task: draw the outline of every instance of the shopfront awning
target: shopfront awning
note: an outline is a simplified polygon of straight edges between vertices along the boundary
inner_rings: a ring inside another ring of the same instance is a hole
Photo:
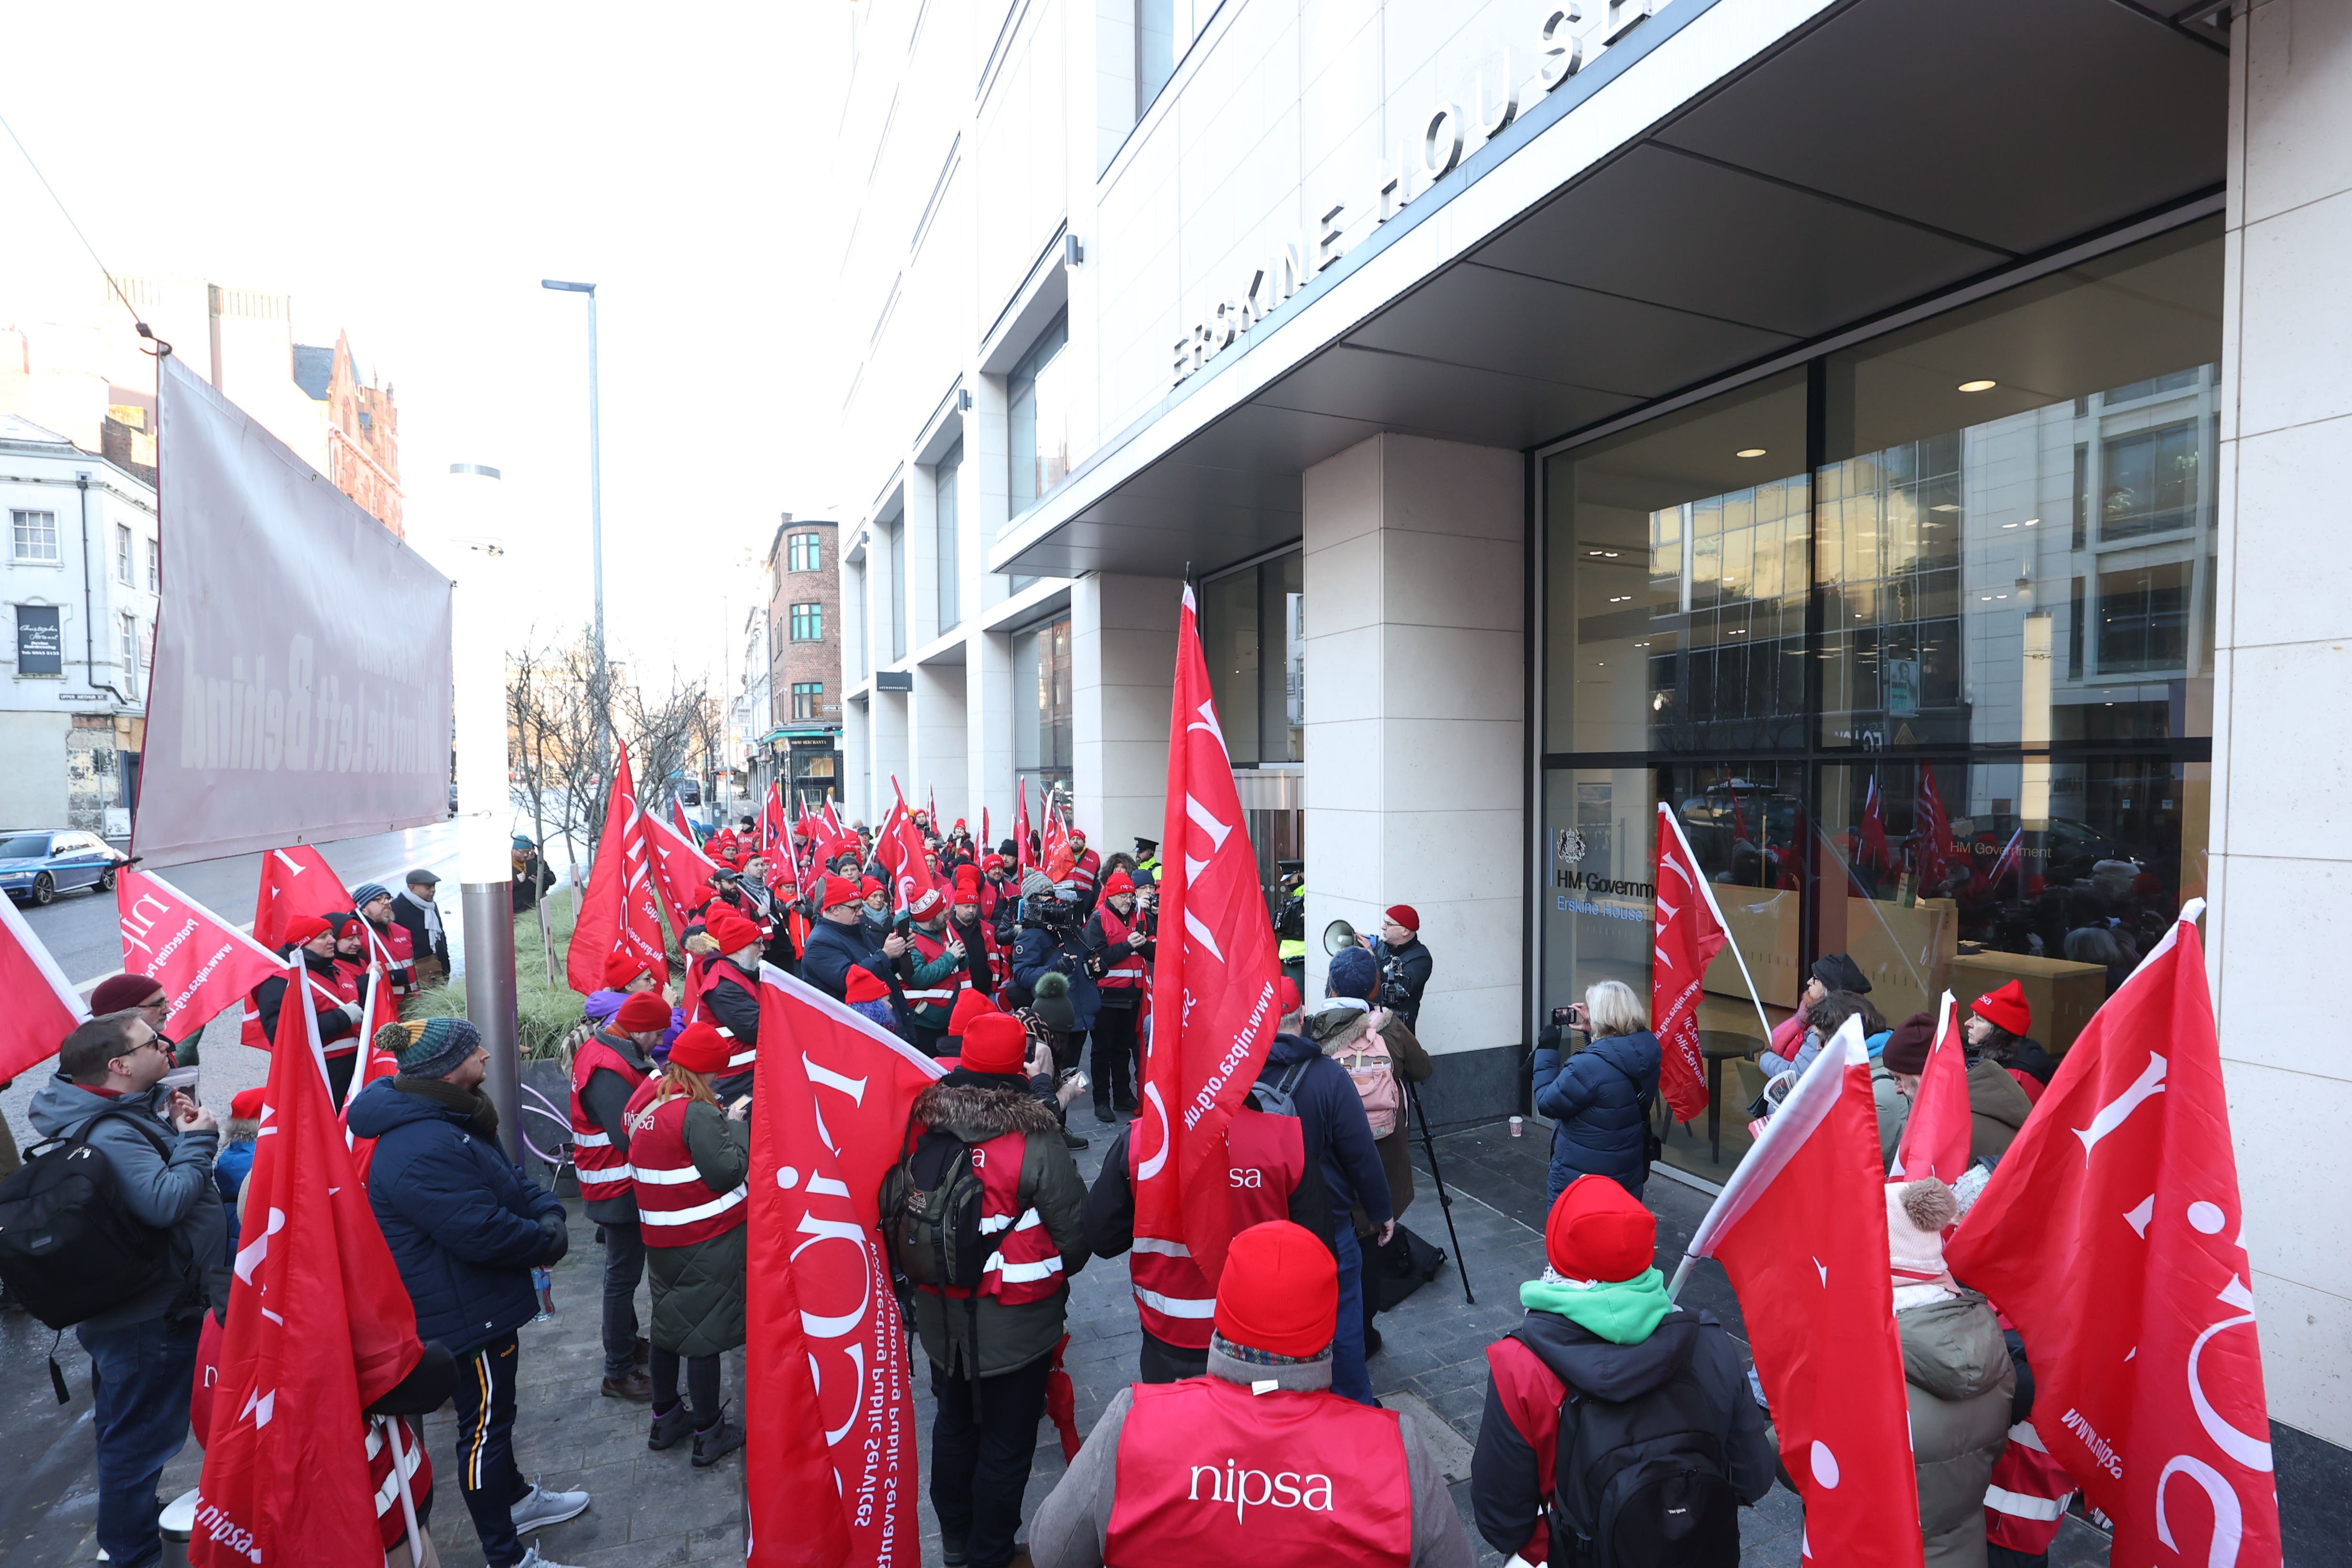
[[[2219,199],[2225,163],[2226,42],[2189,0],[1672,0],[1602,54],[1091,455],[1053,495],[1009,525],[989,555],[992,570],[1058,575],[1208,570],[1299,538],[1303,471],[1382,430],[1529,449],[2120,227]]]

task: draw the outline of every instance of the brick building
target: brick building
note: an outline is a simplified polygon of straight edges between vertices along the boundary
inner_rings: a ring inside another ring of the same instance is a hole
[[[400,485],[396,410],[391,385],[379,387],[362,379],[346,336],[341,333],[331,347],[295,344],[291,348],[294,381],[321,409],[326,477],[400,537],[404,537]]]
[[[813,802],[839,794],[842,668],[837,524],[832,520],[797,519],[785,512],[774,535],[767,559],[770,591],[767,642],[772,728],[769,738],[777,774],[788,795],[801,790]]]

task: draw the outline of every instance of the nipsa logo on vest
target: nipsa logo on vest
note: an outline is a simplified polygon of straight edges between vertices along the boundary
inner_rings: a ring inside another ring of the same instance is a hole
[[[1237,1521],[1243,1520],[1246,1506],[1302,1508],[1314,1511],[1334,1511],[1332,1479],[1327,1475],[1284,1471],[1270,1476],[1265,1471],[1239,1468],[1236,1460],[1228,1459],[1222,1470],[1211,1464],[1192,1467],[1188,1500],[1202,1500],[1202,1477],[1208,1477],[1209,1495],[1205,1500],[1233,1504]],[[1250,1482],[1256,1481],[1259,1496],[1249,1496]]]

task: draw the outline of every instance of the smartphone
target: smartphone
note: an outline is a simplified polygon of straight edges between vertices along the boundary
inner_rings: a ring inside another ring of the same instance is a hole
[[[1090,1079],[1083,1068],[1074,1068],[1066,1071],[1062,1076],[1063,1081],[1074,1083],[1082,1090],[1090,1088]]]

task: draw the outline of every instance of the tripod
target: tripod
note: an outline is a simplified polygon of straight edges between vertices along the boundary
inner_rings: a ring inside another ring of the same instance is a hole
[[[1433,1147],[1433,1141],[1417,1086],[1399,1074],[1400,1079],[1404,1082],[1420,1126],[1424,1149],[1435,1184],[1454,1251],[1454,1257],[1467,1304],[1475,1305],[1475,1298],[1467,1276],[1461,1247],[1451,1211],[1451,1201]]]

